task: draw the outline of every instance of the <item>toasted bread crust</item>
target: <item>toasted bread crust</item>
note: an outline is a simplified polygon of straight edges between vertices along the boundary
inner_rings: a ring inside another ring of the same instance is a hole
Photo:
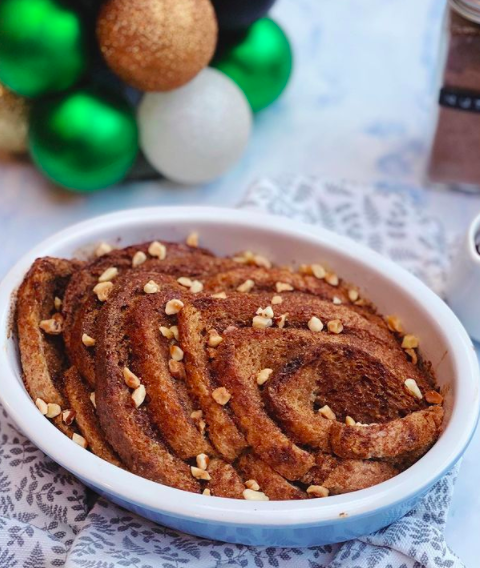
[[[83,436],[86,440],[91,451],[103,459],[119,467],[122,467],[122,463],[118,456],[107,441],[103,432],[100,427],[94,406],[90,397],[91,392],[80,376],[76,368],[72,367],[66,371],[64,376],[65,388],[71,408],[75,413],[75,423]]]
[[[16,309],[16,324],[25,385],[34,402],[38,397],[48,403],[54,403],[65,407],[66,401],[63,386],[62,377],[67,365],[65,357],[62,337],[57,335],[47,335],[40,327],[41,321],[51,318],[57,311],[55,307],[55,297],[63,295],[66,284],[79,263],[60,259],[46,257],[37,259],[30,269],[18,291]]]
[[[255,480],[259,484],[260,490],[266,494],[271,500],[281,500],[306,499],[306,493],[290,483],[266,463],[253,454],[246,453],[238,460],[238,468],[246,480],[251,479]]]
[[[211,479],[208,483],[209,490],[210,488],[212,496],[242,499],[245,486],[242,478],[234,467],[230,464],[220,459],[213,459],[208,466],[208,471]]]
[[[349,426],[336,422],[332,424],[331,435],[332,450],[339,456],[345,458],[377,459],[390,458],[395,458],[419,451],[423,454],[429,449],[436,439],[443,419],[443,408],[439,406],[435,406],[410,414],[404,418],[394,420],[386,424],[373,424],[365,426]]]

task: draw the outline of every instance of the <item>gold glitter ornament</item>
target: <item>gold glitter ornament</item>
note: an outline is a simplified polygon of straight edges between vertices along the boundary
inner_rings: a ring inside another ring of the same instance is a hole
[[[128,84],[143,91],[167,91],[178,88],[188,82],[207,66],[213,56],[216,47],[218,31],[215,13],[210,0],[108,0],[100,11],[97,23],[97,35],[101,51],[107,63],[114,72]]]
[[[15,153],[25,152],[27,148],[28,114],[29,106],[26,99],[16,95],[0,84],[0,150]]]

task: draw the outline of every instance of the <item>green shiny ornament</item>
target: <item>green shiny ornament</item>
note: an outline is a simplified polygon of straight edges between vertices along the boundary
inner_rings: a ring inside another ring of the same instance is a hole
[[[77,82],[87,68],[87,38],[84,24],[80,15],[73,7],[74,1],[69,4],[61,0],[0,0],[0,81],[15,93],[32,98],[65,90]]]
[[[212,65],[235,81],[245,94],[254,112],[260,111],[274,102],[281,94],[287,85],[292,72],[293,62],[292,50],[288,39],[282,29],[271,18],[263,18],[254,23],[246,32],[239,42],[232,45],[226,44],[220,47],[219,54]]]
[[[122,97],[108,91],[91,88],[85,88],[72,93],[35,102],[30,116],[29,149],[33,160],[40,170],[53,181],[71,190],[82,192],[89,192],[117,183],[123,179],[135,161],[138,150],[138,132],[135,116],[132,108]]]

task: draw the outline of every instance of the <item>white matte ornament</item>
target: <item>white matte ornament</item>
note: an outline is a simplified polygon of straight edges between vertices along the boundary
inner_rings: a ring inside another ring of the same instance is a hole
[[[212,68],[206,68],[189,83],[178,89],[168,92],[148,93],[144,95],[138,110],[138,121],[140,132],[140,143],[145,156],[154,168],[171,180],[185,184],[192,184],[208,182],[218,177],[228,170],[241,156],[248,142],[252,125],[252,114],[249,103],[243,93],[232,80],[222,73]]]

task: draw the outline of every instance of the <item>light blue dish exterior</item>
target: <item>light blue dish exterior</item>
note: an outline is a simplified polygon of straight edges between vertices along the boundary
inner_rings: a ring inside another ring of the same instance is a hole
[[[247,526],[239,526],[229,523],[220,523],[198,520],[182,516],[171,516],[158,511],[137,505],[105,491],[101,492],[89,482],[81,480],[87,485],[109,500],[130,511],[159,524],[190,534],[208,539],[253,546],[292,547],[306,547],[330,544],[349,540],[372,533],[398,520],[415,507],[416,503],[428,492],[429,488],[405,501],[396,504],[392,507],[386,507],[369,514],[359,515],[352,518],[342,517],[335,520],[319,522],[318,524],[296,525],[285,527],[275,527],[251,525]]]

